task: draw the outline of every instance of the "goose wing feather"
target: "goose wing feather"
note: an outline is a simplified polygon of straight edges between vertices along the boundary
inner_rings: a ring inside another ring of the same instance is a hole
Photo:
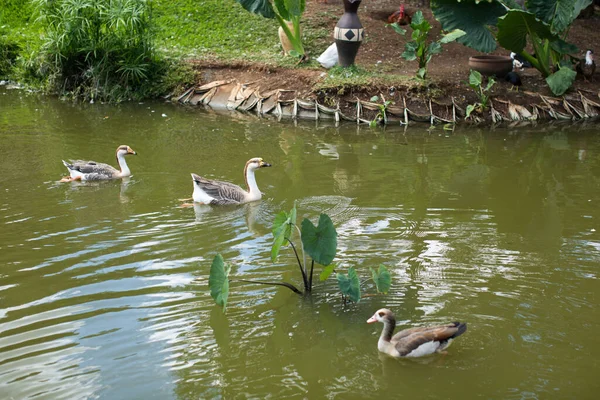
[[[466,324],[456,323],[434,326],[413,328],[404,330],[398,333],[392,337],[391,341],[401,356],[405,356],[423,344],[428,342],[437,341],[442,342],[460,335],[466,331]]]
[[[110,165],[103,163],[98,163],[93,161],[77,160],[72,160],[69,168],[74,169],[84,174],[95,174],[107,176],[112,176],[119,173],[120,171]]]
[[[207,194],[215,200],[210,203],[219,205],[238,204],[242,203],[245,199],[246,193],[242,188],[237,185],[227,182],[207,179],[193,173],[194,182]]]

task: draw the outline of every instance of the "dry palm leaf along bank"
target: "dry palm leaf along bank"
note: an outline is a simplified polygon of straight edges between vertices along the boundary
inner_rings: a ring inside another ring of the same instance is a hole
[[[298,97],[296,90],[277,89],[262,91],[258,82],[242,83],[234,79],[216,81],[186,90],[183,94],[172,99],[184,104],[202,105],[217,109],[224,109],[251,112],[263,115],[273,115],[280,118],[298,118],[319,120],[350,121],[369,124],[373,121],[383,124],[408,124],[413,121],[432,124],[441,123],[456,123],[465,120],[466,103],[457,101],[454,97],[443,100],[414,98],[410,96],[405,96],[395,100],[394,104],[385,105],[385,98],[375,102],[356,97],[348,100],[337,99],[335,107],[323,105],[318,99],[303,99]],[[517,104],[508,99],[496,97],[490,100],[490,105],[488,109],[479,114],[471,114],[468,121],[479,122],[488,121],[496,123],[507,121],[568,120],[597,119],[600,115],[600,93],[578,91],[559,98],[546,96],[538,93],[522,92],[527,104]]]

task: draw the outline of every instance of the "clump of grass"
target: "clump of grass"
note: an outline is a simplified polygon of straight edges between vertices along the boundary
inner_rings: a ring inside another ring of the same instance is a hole
[[[362,88],[372,86],[392,86],[401,84],[410,87],[420,85],[413,77],[403,75],[393,74],[377,71],[373,71],[353,65],[348,67],[335,66],[329,70],[324,80],[316,84],[315,90],[324,90],[337,88],[340,95],[344,94],[346,89],[355,88]]]
[[[48,89],[59,94],[68,93],[86,99],[96,99],[114,101],[146,97],[151,88],[148,84],[164,72],[165,64],[156,57],[152,35],[152,10],[149,2],[142,0],[34,0],[34,4],[45,33],[44,40],[40,50],[31,54],[26,62],[25,71],[37,71],[32,75],[48,76]]]

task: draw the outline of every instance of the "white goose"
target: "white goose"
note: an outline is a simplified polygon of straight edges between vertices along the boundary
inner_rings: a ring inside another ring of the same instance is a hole
[[[270,167],[271,164],[264,162],[262,158],[253,158],[246,162],[244,169],[244,176],[248,190],[247,191],[236,185],[228,182],[207,179],[193,173],[191,174],[193,181],[193,201],[197,203],[217,205],[240,204],[255,201],[261,199],[262,195],[257,185],[255,175],[255,170],[259,168]]]
[[[95,161],[71,160],[70,162],[62,161],[69,171],[70,176],[62,178],[60,182],[67,182],[77,180],[87,181],[104,180],[116,179],[130,176],[131,172],[124,157],[130,154],[134,155],[138,154],[126,145],[120,145],[116,151],[116,156],[120,169],[119,170],[107,164],[94,162]]]
[[[367,320],[367,323],[381,322],[385,325],[378,342],[378,350],[381,352],[397,358],[406,357],[419,357],[445,350],[451,343],[453,339],[466,332],[467,328],[466,323],[455,322],[443,325],[412,328],[403,330],[392,336],[396,323],[395,315],[388,309],[383,308],[377,311],[372,317]]]

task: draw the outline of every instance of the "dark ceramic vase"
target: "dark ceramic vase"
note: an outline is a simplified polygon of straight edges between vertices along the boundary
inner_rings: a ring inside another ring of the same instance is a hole
[[[364,32],[363,27],[357,15],[357,10],[362,0],[343,0],[344,6],[344,13],[336,25],[334,32],[334,37],[338,53],[339,66],[346,67],[353,65],[357,53],[364,36]]]

